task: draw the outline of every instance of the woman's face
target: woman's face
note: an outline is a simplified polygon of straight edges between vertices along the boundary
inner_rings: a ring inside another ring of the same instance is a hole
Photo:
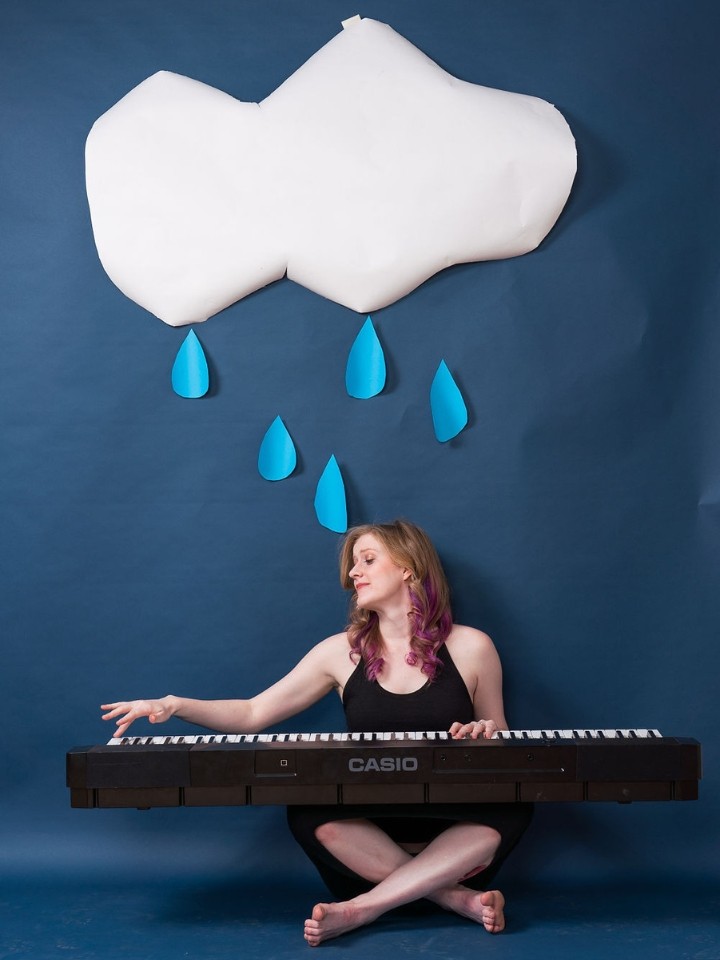
[[[411,575],[411,571],[395,563],[387,549],[377,537],[370,533],[359,536],[353,547],[353,565],[349,572],[349,577],[353,581],[357,596],[357,606],[364,609],[377,610],[382,607],[391,605],[405,599],[407,595],[406,582]]]

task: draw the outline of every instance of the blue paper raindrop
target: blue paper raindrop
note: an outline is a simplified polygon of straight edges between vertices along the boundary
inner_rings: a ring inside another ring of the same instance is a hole
[[[320,524],[330,530],[337,533],[345,533],[347,529],[347,512],[344,482],[336,458],[332,454],[318,482],[316,492],[314,504],[317,518]]]
[[[430,402],[434,429],[437,440],[441,442],[447,441],[458,435],[467,424],[468,420],[467,408],[462,395],[444,360],[441,360],[432,383],[430,394]]]
[[[258,470],[262,477],[267,480],[276,481],[286,479],[294,470],[297,463],[297,457],[296,450],[291,437],[279,414],[267,430],[261,444],[258,459]]]
[[[186,398],[200,398],[207,393],[209,386],[209,375],[207,362],[201,344],[193,330],[190,331],[178,352],[172,370],[172,382],[173,390],[180,396]]]
[[[346,369],[346,388],[349,395],[359,399],[368,399],[380,393],[384,387],[386,379],[386,367],[383,349],[369,315],[352,345],[348,358]]]

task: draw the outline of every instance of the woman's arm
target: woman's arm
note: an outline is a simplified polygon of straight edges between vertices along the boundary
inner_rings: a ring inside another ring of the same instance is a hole
[[[448,648],[472,698],[475,718],[473,722],[464,724],[457,722],[451,726],[450,733],[455,738],[469,737],[473,739],[480,737],[490,738],[496,730],[508,729],[504,713],[502,689],[502,668],[495,646],[487,634],[469,627],[456,626],[448,641]]]
[[[123,737],[133,721],[146,716],[152,724],[164,722],[174,716],[204,727],[228,733],[255,733],[298,713],[310,706],[334,688],[345,682],[346,674],[353,668],[348,656],[347,638],[345,634],[338,634],[323,641],[317,645],[282,679],[253,698],[226,700],[200,700],[169,695],[161,699],[122,701],[102,705],[104,720],[115,720],[117,727],[114,736]]]

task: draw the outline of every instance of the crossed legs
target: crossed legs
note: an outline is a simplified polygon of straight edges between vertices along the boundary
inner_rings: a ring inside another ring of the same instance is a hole
[[[427,898],[447,909],[482,924],[489,932],[498,933],[504,928],[504,899],[499,891],[479,892],[462,885],[462,881],[479,872],[490,864],[500,843],[500,834],[492,828],[473,823],[455,823],[423,847],[415,857],[370,821],[359,819],[324,823],[315,830],[317,839],[334,857],[358,875],[375,884],[371,890],[342,903],[317,904],[305,924],[305,940],[312,946],[371,922],[388,910],[421,898]]]

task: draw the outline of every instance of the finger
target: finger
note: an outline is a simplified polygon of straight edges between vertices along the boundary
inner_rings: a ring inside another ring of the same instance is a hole
[[[470,739],[477,739],[480,732],[480,728],[477,721],[475,721],[465,725],[463,729],[463,734],[465,738]]]
[[[123,728],[124,730],[128,728],[138,717],[136,713],[132,710],[129,710],[124,716],[120,717],[115,721],[118,729]]]
[[[102,705],[100,709],[118,712],[126,711],[132,708],[135,701],[119,701],[111,704]]]
[[[127,730],[136,719],[138,719],[138,715],[132,710],[116,720],[117,728],[118,730],[122,729],[123,731]]]
[[[119,708],[117,709],[102,715],[100,719],[107,720],[112,720],[119,716],[119,715],[123,713],[123,708]]]

